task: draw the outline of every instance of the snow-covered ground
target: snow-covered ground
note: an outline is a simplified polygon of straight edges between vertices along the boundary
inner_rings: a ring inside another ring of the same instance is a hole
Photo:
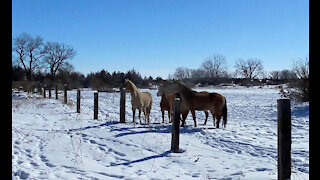
[[[279,89],[271,86],[262,88],[257,87],[249,88],[236,87],[215,89],[211,88],[195,89],[221,93],[227,98],[228,118],[227,127],[218,129],[214,128],[211,115],[206,126],[203,125],[205,114],[200,111],[196,112],[198,127],[194,129],[191,114],[188,115],[186,127],[180,129],[180,148],[184,153],[170,153],[171,141],[171,123],[162,124],[160,106],[159,107],[161,97],[156,96],[156,90],[140,90],[151,92],[154,101],[150,117],[150,124],[132,124],[131,95],[126,93],[126,124],[119,123],[119,109],[120,97],[119,93],[99,93],[99,109],[98,120],[93,120],[93,97],[94,91],[88,90],[81,91],[81,113],[76,113],[76,90],[68,92],[68,104],[62,104],[63,95],[61,91],[60,100],[50,99],[44,99],[37,95],[12,93],[12,172],[13,179],[132,179],[272,179],[277,179],[277,99],[280,98]],[[291,102],[292,116],[292,172],[291,179],[309,179],[309,103],[299,103]]]

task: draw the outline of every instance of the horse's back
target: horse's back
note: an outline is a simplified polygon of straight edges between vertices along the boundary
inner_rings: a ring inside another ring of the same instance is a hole
[[[142,96],[144,97],[151,98],[152,100],[152,96],[151,93],[147,92],[141,92]]]
[[[221,94],[217,93],[211,93],[203,91],[204,92],[196,92],[194,98],[192,98],[191,103],[194,109],[197,110],[208,110],[213,108],[211,107],[219,107],[223,105],[224,103],[224,98]]]

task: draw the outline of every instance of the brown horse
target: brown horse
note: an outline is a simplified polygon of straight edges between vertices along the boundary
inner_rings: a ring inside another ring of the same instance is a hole
[[[127,79],[126,78],[124,86],[126,90],[129,90],[131,94],[131,100],[133,116],[133,122],[135,122],[135,112],[137,108],[139,111],[139,115],[140,125],[141,123],[141,118],[140,120],[141,111],[145,112],[144,113],[145,119],[145,123],[147,120],[149,124],[149,118],[152,105],[152,97],[150,93],[148,92],[140,92],[137,88],[134,83]]]
[[[219,122],[223,116],[223,126],[226,127],[227,119],[227,108],[226,99],[222,95],[217,93],[201,92],[194,91],[191,89],[183,82],[178,80],[174,82],[168,82],[160,87],[158,93],[165,91],[169,94],[174,94],[179,93],[181,100],[181,105],[180,109],[182,116],[182,122],[181,126],[184,126],[185,120],[187,116],[189,111],[191,111],[193,118],[195,127],[197,126],[195,112],[195,110],[210,110],[211,114],[212,114],[213,118],[217,120],[217,122],[213,124],[219,129]]]
[[[162,93],[161,97],[160,106],[162,114],[162,123],[164,123],[164,115],[165,111],[169,111],[168,112],[169,123],[171,123],[171,116],[172,112],[173,102],[176,97],[176,95],[174,94],[170,95],[166,93]],[[159,96],[158,93],[157,96]]]
[[[173,94],[169,94],[164,91],[160,94],[158,90],[157,96],[161,96],[160,106],[162,114],[162,121],[164,124],[164,112],[167,111],[168,111],[169,124],[170,123],[172,122],[171,117],[172,119],[173,103],[174,99],[178,97],[179,99],[180,97],[179,93]],[[205,123],[207,122],[208,116],[209,115],[207,110],[204,110],[205,116],[206,116]],[[180,108],[180,112],[182,112],[186,113],[186,110],[182,108]],[[205,93],[205,91],[201,92],[199,93]]]
[[[214,126],[219,127],[219,124],[215,124],[217,123],[217,118],[215,113],[213,112],[211,112],[213,117],[213,124]],[[209,92],[205,91],[200,91],[202,92],[193,91],[196,93],[209,94]],[[208,117],[208,111],[204,111],[206,112],[206,118],[204,124],[205,125],[206,125]],[[225,98],[224,96],[223,98]]]

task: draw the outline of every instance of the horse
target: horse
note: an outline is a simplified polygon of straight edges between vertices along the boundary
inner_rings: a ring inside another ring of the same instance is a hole
[[[162,121],[164,124],[164,112],[167,111],[168,111],[169,124],[170,123],[172,122],[171,117],[172,119],[173,103],[174,99],[178,97],[179,99],[180,97],[179,93],[173,94],[169,94],[163,91],[160,93],[158,90],[157,96],[161,96],[160,106],[162,114]],[[206,116],[205,123],[207,122],[208,116],[209,115],[207,110],[204,110],[205,116]],[[182,108],[180,108],[180,112],[182,112],[186,113],[184,109]],[[204,91],[200,93],[204,93],[206,91]]]
[[[147,120],[149,124],[150,117],[150,113],[152,105],[153,100],[152,99],[152,95],[148,92],[140,92],[137,88],[134,83],[127,79],[126,78],[124,86],[126,90],[129,90],[131,94],[131,100],[133,116],[133,122],[135,122],[135,112],[137,108],[139,111],[139,115],[140,125],[141,123],[141,118],[140,120],[141,111],[143,111],[145,118],[145,123]]]
[[[168,95],[170,94],[164,93],[161,96],[160,107],[161,108],[162,116],[162,123],[164,123],[164,115],[165,111],[169,111],[168,112],[169,123],[171,123],[172,108],[174,99],[176,98],[176,95],[174,94]],[[157,94],[157,96],[160,96],[160,95]]]
[[[160,93],[164,91],[170,94],[174,94],[179,93],[181,99],[180,108],[182,116],[182,122],[181,126],[183,127],[185,123],[185,120],[187,116],[189,111],[191,111],[193,118],[194,122],[194,126],[197,127],[195,112],[195,110],[210,110],[214,120],[213,124],[219,129],[219,123],[222,117],[223,119],[222,125],[226,128],[227,118],[227,106],[225,97],[218,93],[200,92],[194,91],[190,88],[182,81],[179,80],[174,82],[168,82],[164,84],[160,87],[158,92]],[[215,119],[218,121],[215,123]]]

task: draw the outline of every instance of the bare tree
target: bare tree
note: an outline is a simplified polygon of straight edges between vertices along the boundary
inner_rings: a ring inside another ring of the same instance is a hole
[[[76,54],[75,50],[71,47],[67,45],[61,43],[51,42],[47,42],[44,49],[45,55],[44,60],[44,64],[46,65],[50,72],[50,79],[53,81],[58,70],[62,68],[67,68],[65,67],[70,66],[70,64],[67,60],[71,60]]]
[[[299,60],[293,61],[293,66],[292,71],[290,71],[294,76],[298,78],[290,85],[294,88],[287,88],[285,93],[284,89],[280,91],[281,93],[284,97],[288,97],[298,101],[302,101],[304,102],[309,101],[309,58],[307,57],[305,57],[305,59],[300,58]]]
[[[275,80],[291,80],[296,78],[296,76],[294,72],[290,70],[283,70],[281,71],[274,71],[270,72],[270,78],[274,79]]]
[[[27,43],[29,36],[28,34],[24,33],[19,36],[15,38],[13,38],[13,44],[12,51],[18,54],[18,56],[19,56],[17,60],[18,64],[22,64],[24,69],[27,70],[27,67],[25,62],[27,47]]]
[[[280,71],[271,71],[270,74],[270,78],[275,80],[279,80],[280,78]]]
[[[205,58],[207,59],[202,63],[201,67],[206,71],[206,76],[209,77],[213,78],[214,77],[220,77],[225,75],[227,71],[227,66],[225,56],[219,54],[215,54],[215,55]]]
[[[176,68],[175,72],[173,76],[175,77],[173,78],[179,79],[183,79],[192,77],[191,76],[191,70],[187,68],[183,67],[179,67],[177,68]]]
[[[294,60],[293,63],[293,69],[292,69],[293,71],[299,79],[302,79],[309,78],[309,57],[305,57],[305,59],[300,58],[299,60]]]
[[[196,79],[205,77],[206,73],[205,70],[201,69],[203,68],[199,68],[197,69],[191,70],[191,78]]]
[[[290,70],[284,70],[280,71],[279,75],[279,79],[284,80],[291,80],[296,78],[296,76],[294,72]]]
[[[207,58],[206,59],[202,64],[201,67],[203,68],[206,73],[206,77],[213,77],[214,75],[213,65],[213,61],[211,59]]]
[[[257,78],[258,76],[263,74],[263,70],[262,61],[259,59],[254,58],[250,58],[246,60],[240,59],[237,61],[235,66],[237,74],[240,74],[242,77],[252,79]]]
[[[18,54],[18,58],[17,60],[19,64],[21,63],[26,73],[27,80],[31,80],[31,76],[35,69],[39,67],[39,61],[43,56],[44,55],[43,48],[43,40],[44,39],[37,35],[34,39],[30,34],[24,33],[22,33],[17,37],[13,39],[13,46],[12,51]]]

